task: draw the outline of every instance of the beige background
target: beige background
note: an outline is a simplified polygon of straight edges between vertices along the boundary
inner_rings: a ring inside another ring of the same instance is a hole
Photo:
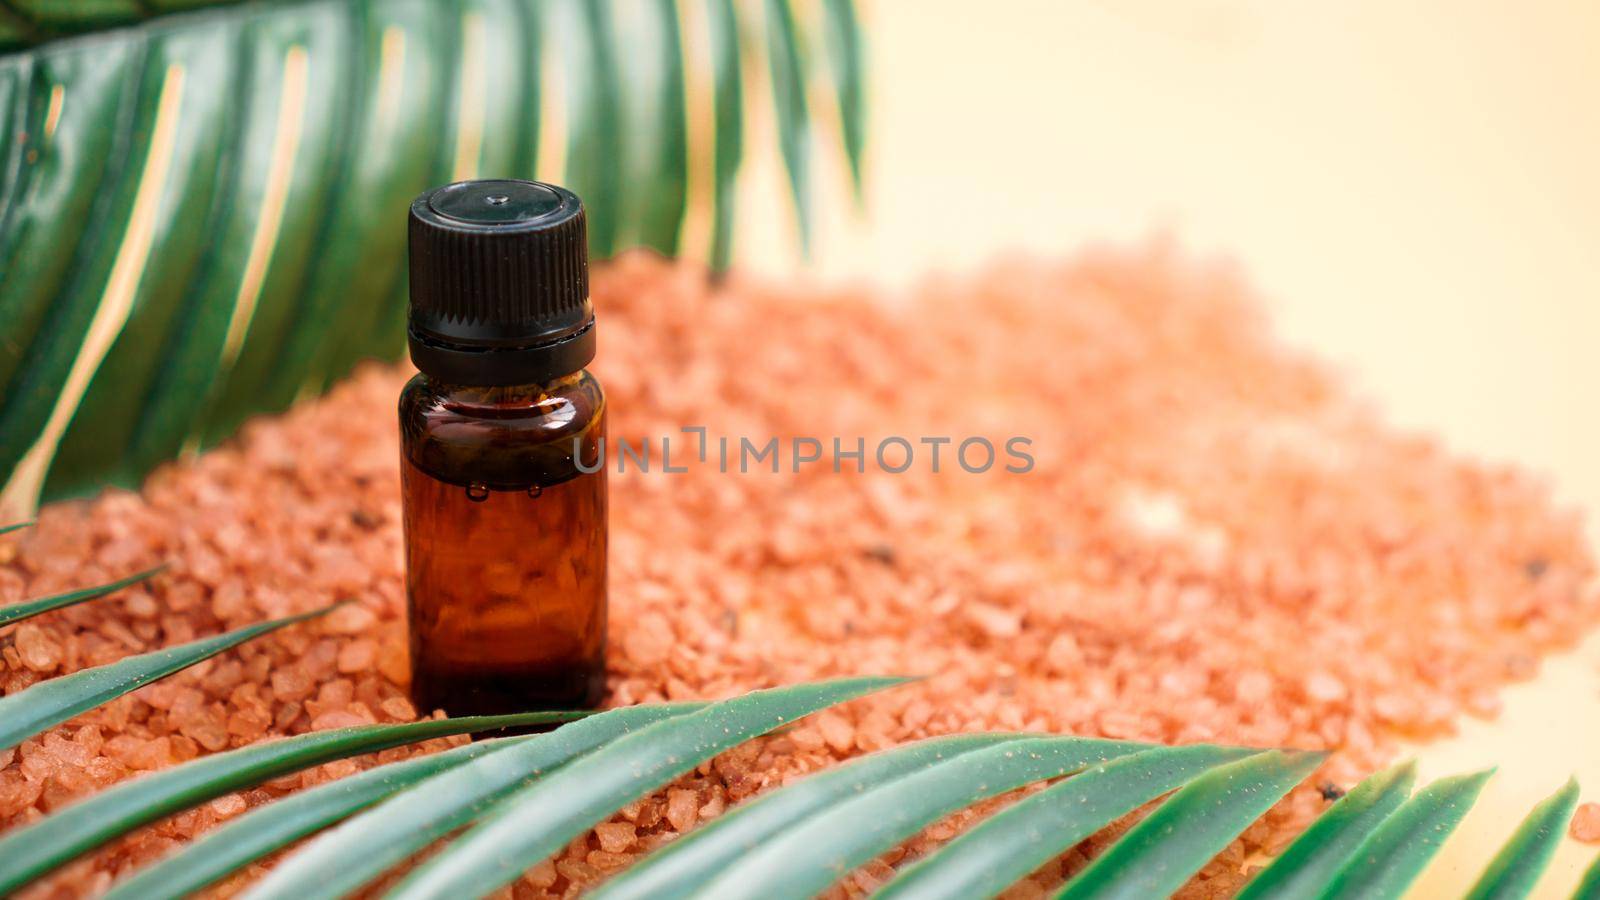
[[[1171,233],[1194,253],[1236,259],[1265,295],[1281,334],[1340,366],[1401,425],[1439,432],[1461,451],[1520,463],[1548,476],[1561,500],[1600,513],[1600,430],[1594,418],[1600,367],[1600,2],[1473,0],[1296,2],[1260,0],[864,0],[872,42],[873,137],[868,223],[851,222],[831,146],[817,155],[824,183],[812,279],[857,278],[901,286],[933,272],[970,270],[1010,249],[1060,256],[1089,243]],[[1501,767],[1484,800],[1418,887],[1416,896],[1457,896],[1532,803],[1578,772],[1586,800],[1600,800],[1600,642],[1591,638],[1580,652],[1548,661],[1539,681],[1508,690],[1504,715],[1494,723],[1464,722],[1461,738],[1418,750],[1427,777],[1494,764]],[[747,173],[740,253],[745,262],[786,275],[798,272],[779,171],[759,165]],[[1565,896],[1597,849],[1568,841],[1540,895]]]

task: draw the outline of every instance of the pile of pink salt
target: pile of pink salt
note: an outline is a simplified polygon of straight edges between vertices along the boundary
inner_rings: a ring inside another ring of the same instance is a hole
[[[596,274],[593,293],[607,333],[596,371],[609,391],[612,438],[659,440],[687,425],[738,438],[925,436],[1026,435],[1037,466],[1026,474],[906,471],[721,474],[710,464],[679,474],[614,472],[610,704],[721,697],[760,687],[845,674],[916,673],[929,679],[852,704],[722,756],[529,871],[515,896],[569,896],[747,796],[861,753],[956,730],[1020,729],[1174,742],[1213,741],[1334,750],[1330,764],[1200,873],[1189,891],[1214,895],[1236,886],[1248,861],[1276,847],[1325,804],[1315,783],[1348,783],[1388,760],[1398,739],[1444,732],[1460,714],[1492,715],[1499,686],[1534,672],[1540,652],[1568,643],[1600,613],[1580,524],[1522,474],[1453,458],[1426,439],[1392,432],[1323,370],[1271,341],[1246,290],[1224,270],[1193,265],[1159,247],[1056,265],[1011,266],[974,282],[928,286],[907,310],[855,291],[812,296],[737,278],[714,291],[699,271],[633,255]],[[0,691],[11,693],[49,676],[348,597],[359,602],[322,620],[265,637],[0,754],[0,829],[15,827],[118,779],[273,735],[408,718],[394,400],[407,370],[370,366],[324,399],[249,425],[235,442],[154,475],[142,491],[44,509],[38,526],[0,548],[0,603],[101,581],[165,561],[171,567],[147,586],[0,632]],[[396,750],[275,780],[150,827],[67,868],[36,891],[66,896],[95,891],[196,833],[287,792],[419,751]],[[940,825],[844,881],[857,894],[972,820],[969,813]],[[1037,872],[1023,894],[1058,881],[1105,843],[1100,837]],[[226,894],[259,875],[260,866],[223,885]]]

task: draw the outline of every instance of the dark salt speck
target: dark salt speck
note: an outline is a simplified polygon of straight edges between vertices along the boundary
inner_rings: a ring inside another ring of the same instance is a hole
[[[891,566],[895,564],[897,556],[894,547],[887,543],[878,543],[870,546],[864,550],[864,556],[879,563]]]

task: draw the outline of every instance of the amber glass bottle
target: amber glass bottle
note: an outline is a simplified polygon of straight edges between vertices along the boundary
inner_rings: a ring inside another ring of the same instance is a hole
[[[418,374],[401,394],[402,477],[413,696],[420,710],[462,715],[595,706],[603,693],[606,621],[607,499],[602,454],[606,405],[598,381],[584,369],[595,354],[594,318],[588,296],[583,206],[574,194],[558,187],[521,180],[456,183],[425,194],[410,208],[410,347]]]

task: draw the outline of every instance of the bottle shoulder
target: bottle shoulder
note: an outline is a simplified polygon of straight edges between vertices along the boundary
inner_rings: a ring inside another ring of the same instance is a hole
[[[549,483],[551,478],[569,476],[575,450],[587,461],[604,432],[605,400],[598,380],[585,370],[544,385],[484,388],[443,384],[419,373],[401,391],[398,406],[403,452],[408,461],[445,480],[466,482]]]
[[[498,387],[479,387],[442,384],[421,373],[411,379],[402,390],[398,406],[403,427],[434,433],[440,439],[470,442],[476,439],[513,440],[519,436],[532,441],[552,440],[583,432],[604,412],[605,400],[599,381],[586,370],[545,385]]]

